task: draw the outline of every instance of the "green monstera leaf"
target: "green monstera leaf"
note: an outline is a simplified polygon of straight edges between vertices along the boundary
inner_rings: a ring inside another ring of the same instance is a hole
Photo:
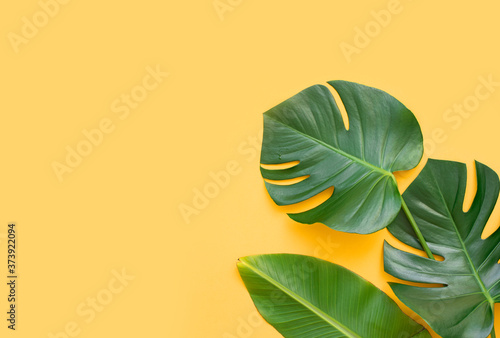
[[[494,322],[494,304],[500,300],[500,229],[484,240],[480,237],[498,198],[499,190],[499,179],[495,171],[476,161],[477,191],[470,209],[464,213],[463,208],[467,177],[466,166],[461,163],[445,161],[429,160],[424,169],[403,195],[432,252],[444,257],[444,261],[435,261],[399,250],[385,243],[384,254],[385,270],[393,276],[406,281],[439,284],[443,286],[420,287],[396,283],[391,283],[391,287],[400,300],[423,318],[441,337],[486,337],[492,330]],[[388,228],[393,235],[401,241],[415,248],[419,248],[419,243],[405,215],[402,212]]]
[[[243,257],[238,264],[239,272],[260,314],[285,337],[309,338],[326,337],[406,338],[413,337],[426,338],[431,336],[425,328],[404,314],[393,300],[375,286],[349,270],[329,262],[307,256],[287,254],[271,254]]]
[[[415,168],[423,154],[422,135],[419,125],[411,111],[389,94],[377,89],[345,81],[330,81],[330,85],[337,91],[347,111],[349,127],[347,131],[340,112],[329,89],[321,85],[312,86],[266,112],[264,116],[264,133],[261,160],[262,165],[280,164],[299,161],[294,167],[274,170],[262,167],[261,172],[266,184],[269,194],[278,205],[288,205],[301,202],[334,186],[333,195],[318,206],[308,211],[289,215],[293,220],[310,224],[320,222],[336,230],[355,233],[371,233],[386,227],[396,216],[401,208],[401,198],[393,172]],[[271,181],[289,180],[302,177],[308,177],[296,184],[286,185]]]

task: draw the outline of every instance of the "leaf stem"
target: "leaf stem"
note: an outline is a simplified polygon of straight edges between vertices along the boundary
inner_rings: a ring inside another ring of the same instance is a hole
[[[429,258],[435,260],[435,257],[434,257],[425,240],[413,217],[404,200],[402,194],[401,196],[402,206],[405,213],[414,231],[418,238],[423,249],[426,253]]]
[[[495,329],[493,324],[493,327],[491,333],[491,338],[496,338]]]

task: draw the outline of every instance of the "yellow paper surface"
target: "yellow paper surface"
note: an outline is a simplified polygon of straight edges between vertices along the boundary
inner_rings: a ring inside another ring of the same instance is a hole
[[[492,2],[370,1],[269,1],[219,0],[171,1],[21,0],[2,4],[0,12],[1,167],[0,186],[0,337],[277,337],[281,336],[259,317],[236,271],[236,259],[246,255],[283,252],[316,256],[343,265],[374,283],[392,296],[382,265],[382,239],[396,243],[385,230],[368,236],[339,233],[319,224],[311,226],[295,223],[284,214],[294,208],[276,207],[266,192],[259,171],[262,113],[312,84],[341,79],[373,86],[389,92],[413,111],[421,125],[426,143],[426,157],[464,161],[472,170],[474,158],[500,172],[499,133],[500,84],[499,5]],[[7,224],[17,224],[17,319],[15,332],[7,328]],[[398,177],[404,189],[422,167]],[[498,224],[499,212],[497,208],[487,230],[492,231]],[[472,196],[475,184],[472,180],[468,192]]]

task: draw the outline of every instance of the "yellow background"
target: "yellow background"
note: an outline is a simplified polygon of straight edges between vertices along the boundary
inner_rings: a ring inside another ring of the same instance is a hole
[[[471,169],[474,158],[500,172],[500,159],[498,155],[500,86],[455,128],[442,117],[446,110],[474,95],[480,76],[500,81],[499,6],[490,1],[446,2],[401,0],[399,10],[380,31],[372,31],[368,45],[352,55],[350,63],[341,50],[341,43],[355,45],[356,28],[363,30],[375,20],[372,11],[388,10],[391,1],[354,2],[325,0],[305,1],[220,0],[231,9],[219,14],[212,0],[127,2],[121,1],[73,0],[61,5],[57,13],[16,51],[11,42],[13,34],[22,35],[23,16],[30,20],[42,9],[36,0],[3,3],[0,12],[0,88],[1,92],[0,263],[5,261],[7,223],[16,222],[18,230],[18,325],[16,333],[6,329],[7,292],[4,263],[0,267],[0,336],[5,337],[44,337],[61,332],[73,321],[80,329],[78,337],[280,337],[274,329],[257,318],[252,303],[235,269],[236,258],[247,255],[284,252],[319,256],[349,268],[391,294],[382,265],[382,241],[390,237],[385,230],[369,236],[342,234],[320,225],[308,226],[292,222],[269,198],[258,169],[263,112],[310,85],[340,78],[380,88],[394,95],[415,113],[427,142],[427,156],[466,162]],[[103,119],[111,120],[115,128],[60,183],[52,167],[54,161],[64,163],[68,146],[74,148],[84,137],[81,131],[97,128]],[[143,81],[148,67],[158,67],[170,75],[122,120],[110,105]],[[228,164],[238,166],[228,185],[217,192],[202,211],[185,221],[178,207],[193,204],[194,189],[202,190],[214,180],[210,174],[225,170]],[[76,309],[88,299],[105,294],[114,272],[123,270],[134,277],[88,324]],[[403,189],[416,174],[399,176]],[[498,209],[489,230],[498,225]]]

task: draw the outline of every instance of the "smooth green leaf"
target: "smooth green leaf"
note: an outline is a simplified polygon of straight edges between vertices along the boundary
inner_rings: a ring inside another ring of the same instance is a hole
[[[426,329],[404,314],[392,299],[373,285],[354,273],[338,265],[312,257],[288,254],[272,254],[243,257],[238,263],[239,272],[260,314],[285,337],[309,338],[328,337],[365,337],[369,338],[412,337],[431,337]]]
[[[486,239],[481,239],[482,232],[498,198],[499,190],[499,179],[495,171],[476,161],[477,191],[470,209],[464,213],[463,208],[467,176],[466,166],[462,163],[446,161],[430,160],[420,174],[405,192],[403,196],[409,208],[433,253],[444,257],[444,261],[435,261],[399,250],[386,243],[384,250],[385,270],[393,276],[407,281],[440,284],[445,286],[422,287],[393,283],[391,286],[398,298],[418,314],[439,334],[444,337],[487,337],[493,327],[494,304],[500,299],[500,231],[498,230]],[[402,212],[388,228],[396,238],[413,247],[420,248],[418,241],[405,216]]]
[[[414,168],[419,162],[423,153],[422,136],[420,128],[414,116],[402,103],[381,90],[346,81],[330,81],[330,85],[337,91],[347,111],[350,130],[346,130],[340,111],[329,89],[321,85],[312,86],[266,112],[264,116],[264,134],[261,158],[261,164],[278,164],[299,161],[297,165],[287,169],[277,170],[261,168],[262,177],[268,180],[285,180],[308,176],[304,181],[290,185],[282,185],[266,182],[267,191],[278,205],[288,205],[301,202],[333,186],[333,195],[320,205],[308,211],[289,215],[294,220],[309,224],[320,222],[336,230],[355,233],[372,233],[385,227],[394,219],[401,207],[401,197],[392,172]]]

